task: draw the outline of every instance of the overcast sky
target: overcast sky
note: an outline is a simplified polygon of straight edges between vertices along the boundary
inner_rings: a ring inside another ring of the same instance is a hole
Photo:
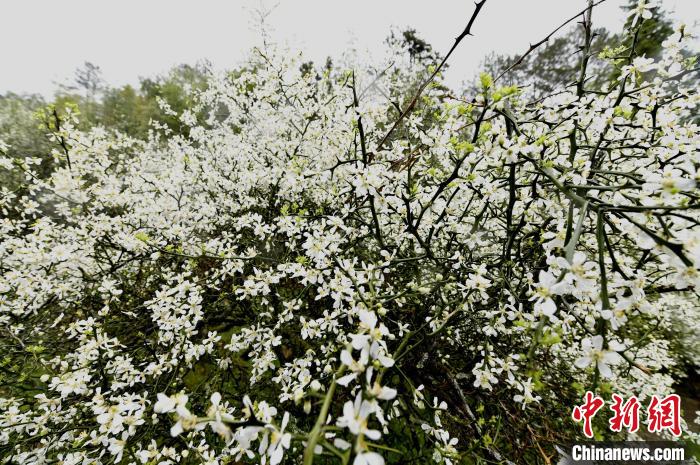
[[[208,60],[217,68],[229,68],[239,63],[249,48],[260,42],[260,34],[253,29],[253,10],[260,9],[261,0],[112,0],[1,0],[0,15],[3,19],[0,29],[0,91],[52,93],[56,82],[65,82],[85,60],[100,66],[107,83],[114,85],[137,83],[139,76],[150,76],[167,71],[173,65]],[[413,27],[440,51],[446,51],[465,25],[473,10],[472,0],[262,0],[266,10],[277,4],[268,18],[272,39],[303,50],[311,60],[323,61],[328,55],[338,55],[351,44],[361,50],[377,49],[393,27]],[[447,80],[455,85],[473,75],[479,64],[490,51],[514,53],[527,48],[528,43],[538,41],[557,25],[585,7],[585,0],[488,0],[473,29],[475,37],[469,38],[453,56]],[[615,30],[623,23],[622,0],[608,0],[594,12],[594,23]],[[674,11],[674,16],[690,24],[700,19],[700,0],[663,0],[664,8]]]

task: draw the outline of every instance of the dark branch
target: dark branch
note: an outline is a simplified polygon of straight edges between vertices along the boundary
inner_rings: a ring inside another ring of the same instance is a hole
[[[496,82],[512,70],[521,64],[525,58],[531,54],[536,49],[545,43],[549,41],[550,38],[565,26],[586,13],[589,9],[602,3],[608,0],[600,0],[588,6],[584,9],[561,24],[551,32],[544,38],[538,42],[530,45],[528,50],[522,55],[511,65],[497,76],[493,81]]]
[[[486,0],[482,0],[475,3],[475,9],[464,31],[456,38],[454,43],[451,48],[431,75],[420,87],[412,99],[410,103],[402,113],[379,143],[377,147],[377,151],[381,150],[384,145],[405,117],[409,115],[414,108],[420,96],[425,89],[434,79],[444,66],[451,55],[460,43],[467,35],[471,35],[471,28],[477,16],[481,10]]]

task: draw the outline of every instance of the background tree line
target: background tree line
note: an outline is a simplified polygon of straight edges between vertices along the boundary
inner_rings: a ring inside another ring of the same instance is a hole
[[[0,134],[13,148],[12,153],[39,156],[46,153],[47,146],[43,138],[44,132],[37,127],[35,113],[53,103],[59,111],[71,104],[80,110],[82,124],[86,127],[101,125],[137,137],[146,136],[151,120],[165,124],[177,133],[183,128],[177,117],[163,111],[158,104],[158,99],[163,99],[176,113],[180,113],[192,103],[192,92],[204,88],[206,80],[206,66],[182,64],[159,76],[141,78],[137,86],[128,85],[111,87],[104,81],[99,65],[87,62],[77,70],[71,83],[60,85],[52,100],[36,94],[22,95],[11,92],[0,94]],[[545,94],[575,79],[582,37],[581,28],[575,27],[563,35],[551,40],[539,47],[504,78],[515,83],[531,80],[533,94]],[[661,10],[644,24],[636,48],[636,55],[652,57],[657,55],[661,48],[661,43],[674,32],[667,12]],[[386,40],[389,45],[404,48],[411,58],[428,66],[440,58],[431,45],[420,37],[415,30],[410,28],[399,32],[393,32]],[[603,29],[595,29],[592,50],[600,52],[630,47],[629,40]],[[499,74],[518,59],[518,55],[499,54],[493,53],[482,64],[485,71],[493,75]],[[637,1],[630,0],[624,8],[631,11],[636,7]]]

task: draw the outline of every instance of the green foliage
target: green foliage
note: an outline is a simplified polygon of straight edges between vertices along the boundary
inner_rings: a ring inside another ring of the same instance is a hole
[[[503,81],[509,84],[518,83],[529,83],[529,93],[538,98],[551,94],[556,90],[575,81],[580,71],[580,57],[584,36],[582,28],[578,25],[571,28],[562,36],[551,39],[537,48],[503,77]],[[663,41],[673,33],[673,27],[667,11],[656,7],[651,18],[642,21],[637,34],[629,35],[613,34],[604,29],[594,29],[590,50],[590,54],[609,60],[608,65],[601,61],[589,62],[587,86],[597,87],[602,83],[618,77],[619,71],[618,65],[623,64],[637,56],[657,57],[661,50]],[[520,54],[512,55],[492,54],[483,63],[484,70],[496,77],[519,60]],[[629,0],[623,9],[630,14],[624,27],[631,30],[634,17],[631,13],[637,6],[639,0]],[[478,91],[479,83],[475,83],[473,91]]]
[[[177,133],[186,132],[177,116],[165,112],[159,109],[157,102],[158,98],[164,100],[178,116],[185,110],[192,107],[194,103],[193,97],[196,92],[202,90],[206,87],[206,73],[204,67],[182,65],[172,69],[167,75],[151,79],[142,79],[140,92],[144,100],[152,107],[150,115],[157,121],[167,125],[172,130]]]
[[[35,117],[36,112],[47,104],[42,97],[37,95],[21,95],[9,93],[0,97],[0,137],[8,146],[7,156],[13,159],[22,160],[28,158],[41,158],[45,160],[38,169],[41,174],[50,171],[50,161],[48,155],[51,150],[51,145],[45,135],[47,131],[40,125]],[[18,177],[16,171],[0,170],[0,185],[4,186],[11,190],[19,188],[22,180]]]
[[[522,86],[529,85],[527,90],[537,97],[548,95],[557,89],[575,81],[579,72],[580,60],[580,54],[579,49],[583,39],[581,28],[569,30],[565,35],[552,39],[538,48],[532,53],[524,58],[518,66],[506,74],[499,82],[511,85],[517,83]],[[520,55],[506,55],[492,54],[484,61],[483,66],[486,71],[493,76],[497,76],[519,60]],[[602,29],[596,29],[594,33],[591,50],[603,50],[608,44],[615,43],[617,37]],[[605,81],[612,71],[612,67],[606,69],[592,69],[589,75],[596,84]],[[480,87],[480,83],[473,85],[475,89]]]
[[[672,23],[668,16],[668,12],[658,7],[652,17],[647,19],[642,22],[634,47],[635,56],[657,57],[661,51],[663,41],[667,38],[674,32]],[[628,0],[627,4],[622,9],[631,13],[637,6],[638,0]],[[629,37],[621,42],[630,50],[634,41],[634,37]],[[629,16],[625,24],[625,29],[632,29],[633,16]]]
[[[388,45],[406,50],[413,61],[420,63],[427,64],[431,64],[437,61],[442,57],[433,49],[432,45],[420,37],[415,29],[408,28],[400,32],[393,31],[385,41]]]
[[[151,101],[130,85],[127,85],[121,88],[110,89],[105,92],[102,104],[102,109],[101,122],[104,126],[116,129],[122,132],[139,137],[145,136],[148,131],[150,119],[154,117],[158,111],[154,101]]]
[[[172,69],[165,75],[141,79],[138,88],[128,85],[117,87],[108,87],[100,82],[94,72],[80,71],[76,73],[76,84],[62,87],[56,95],[53,103],[60,109],[68,105],[76,105],[80,110],[80,128],[85,129],[95,126],[103,126],[108,129],[114,129],[134,137],[145,137],[153,121],[166,126],[176,134],[186,134],[187,129],[176,116],[193,105],[193,97],[196,92],[204,89],[206,85],[206,70],[200,66],[180,65]],[[171,111],[165,111],[158,102],[165,102]]]

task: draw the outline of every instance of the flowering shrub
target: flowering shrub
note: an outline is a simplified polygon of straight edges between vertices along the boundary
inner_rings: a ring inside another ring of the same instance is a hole
[[[683,29],[666,41],[659,60],[627,54],[596,56],[585,46],[579,81],[546,98],[531,102],[526,92],[483,74],[478,95],[457,99],[444,85],[428,84],[409,108],[402,98],[405,80],[415,71],[406,62],[380,74],[367,69],[301,72],[301,56],[269,48],[254,50],[243,71],[212,78],[193,108],[179,115],[185,136],[157,126],[144,141],[101,129],[77,131],[74,115],[66,114],[54,135],[56,168],[45,178],[34,171],[39,160],[0,158],[0,167],[23,174],[24,187],[2,193],[0,308],[1,345],[0,454],[3,463],[31,464],[320,463],[365,464],[531,460],[579,433],[569,414],[585,390],[634,392],[642,399],[672,391],[681,374],[678,320],[697,325],[700,250],[699,127],[688,120],[700,97],[683,83],[696,64],[682,52],[689,33]],[[587,88],[586,69],[588,59],[611,60],[620,73],[602,88]],[[647,18],[643,7],[635,28]]]

